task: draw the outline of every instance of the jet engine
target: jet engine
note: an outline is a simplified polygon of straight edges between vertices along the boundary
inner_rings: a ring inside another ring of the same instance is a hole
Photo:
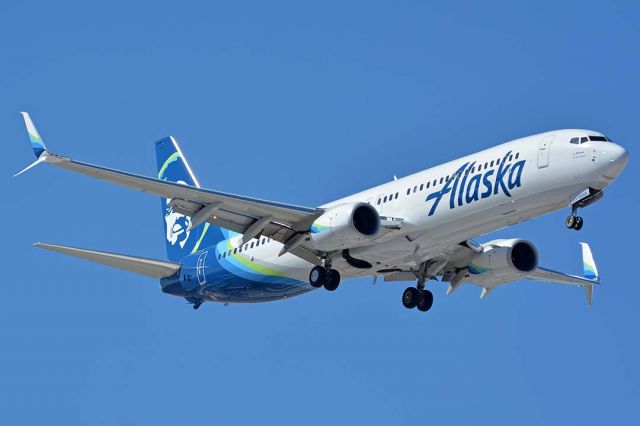
[[[536,248],[531,242],[520,239],[510,239],[506,240],[495,240],[482,245],[482,251],[473,257],[469,266],[469,272],[473,274],[481,274],[485,272],[491,272],[495,274],[508,273],[527,274],[534,271],[538,265],[538,253]]]
[[[314,221],[310,230],[312,244],[319,250],[329,251],[366,245],[379,234],[381,225],[380,216],[374,207],[366,203],[346,203],[329,208],[324,214]]]

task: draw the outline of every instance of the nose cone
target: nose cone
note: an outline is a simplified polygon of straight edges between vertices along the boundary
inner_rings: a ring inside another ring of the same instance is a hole
[[[608,170],[606,174],[615,179],[622,171],[626,166],[629,160],[629,155],[626,149],[619,145],[612,143],[605,149],[604,155],[608,163]]]

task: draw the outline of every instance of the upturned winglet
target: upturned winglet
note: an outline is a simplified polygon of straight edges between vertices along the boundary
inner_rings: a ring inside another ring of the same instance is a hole
[[[26,126],[32,148],[37,159],[37,160],[19,172],[14,175],[14,177],[18,176],[22,174],[40,163],[46,161],[47,157],[47,149],[43,141],[31,119],[27,112],[21,112]]]

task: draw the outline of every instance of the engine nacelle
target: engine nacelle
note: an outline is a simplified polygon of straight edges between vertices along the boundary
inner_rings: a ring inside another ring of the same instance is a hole
[[[380,218],[376,209],[368,203],[347,203],[330,208],[312,224],[310,231],[311,241],[318,250],[329,251],[360,246],[367,244],[380,233]]]
[[[520,239],[510,239],[508,240],[495,240],[482,246],[482,252],[474,256],[469,266],[469,272],[472,274],[481,274],[487,272],[492,272],[496,274],[507,273],[516,273],[525,275],[535,270],[538,265],[538,252],[534,245],[528,241]]]

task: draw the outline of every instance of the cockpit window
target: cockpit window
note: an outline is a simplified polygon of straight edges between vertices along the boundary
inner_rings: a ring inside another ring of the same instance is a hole
[[[579,142],[580,138],[576,137],[575,137],[570,140],[571,145],[572,144],[579,144]]]
[[[607,138],[603,136],[589,136],[590,141],[594,141],[605,142],[607,141]]]
[[[588,137],[582,137],[580,142],[581,144],[584,143],[588,142]]]

